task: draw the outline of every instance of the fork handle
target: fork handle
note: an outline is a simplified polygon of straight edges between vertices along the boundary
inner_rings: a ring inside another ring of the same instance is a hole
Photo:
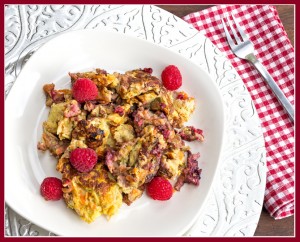
[[[260,73],[265,80],[268,84],[271,89],[272,89],[276,96],[287,112],[292,122],[294,123],[294,109],[292,105],[281,90],[274,80],[270,74],[267,70],[255,56],[254,54],[251,54],[247,56],[247,60],[253,64]]]

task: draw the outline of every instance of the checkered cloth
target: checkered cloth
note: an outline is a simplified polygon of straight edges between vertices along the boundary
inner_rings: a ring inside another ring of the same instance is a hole
[[[278,85],[292,104],[294,104],[294,49],[290,42],[284,29],[275,7],[268,5],[219,5],[205,10],[187,15],[183,19],[192,25],[210,39],[219,49],[225,53],[243,80],[251,95],[261,121],[267,154],[266,160],[268,169],[264,205],[271,215],[276,219],[284,218],[294,214],[294,129],[293,124],[289,119],[287,114],[271,90],[260,75],[251,64],[236,57],[232,52],[226,40],[221,20],[221,17],[232,14],[236,18],[254,44],[256,52],[255,53],[258,58],[268,70]]]

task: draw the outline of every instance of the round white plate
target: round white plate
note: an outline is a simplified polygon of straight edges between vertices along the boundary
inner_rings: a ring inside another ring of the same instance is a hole
[[[225,103],[226,122],[225,139],[220,168],[217,173],[213,188],[203,209],[195,223],[184,236],[252,236],[256,228],[263,202],[266,174],[264,141],[258,117],[250,96],[240,77],[226,58],[209,40],[184,21],[165,11],[152,5],[19,5],[7,5],[5,14],[5,91],[9,98],[11,87],[16,84],[15,79],[26,62],[30,57],[43,43],[66,31],[81,29],[107,29],[116,32],[129,34],[166,47],[188,58],[199,65],[209,73],[221,92]],[[53,235],[52,231],[43,229],[6,206],[5,211],[5,231],[6,235],[20,236]],[[34,143],[34,140],[27,139],[26,143]],[[157,221],[149,221],[150,225]],[[26,212],[35,213],[35,210]],[[31,82],[28,78],[25,82]]]
[[[20,214],[42,227],[59,235],[66,236],[175,236],[182,235],[192,224],[201,210],[210,190],[217,168],[222,146],[225,120],[223,102],[217,86],[203,69],[181,55],[168,49],[144,40],[134,37],[109,31],[93,30],[70,31],[51,40],[36,51],[23,68],[16,81],[6,101],[5,121],[6,125],[5,146],[6,159],[5,168],[5,197],[7,204]],[[183,84],[181,90],[185,90],[188,94],[195,97],[197,105],[195,112],[188,124],[204,129],[206,139],[204,143],[196,142],[191,144],[193,153],[200,152],[199,166],[203,169],[200,187],[185,185],[180,192],[175,193],[173,198],[165,202],[154,201],[144,194],[141,198],[130,206],[123,204],[119,212],[108,221],[103,216],[91,224],[84,223],[72,210],[68,209],[63,201],[55,202],[46,202],[41,196],[39,190],[40,185],[45,177],[53,176],[62,177],[55,169],[56,159],[47,153],[43,153],[37,150],[37,144],[41,137],[42,123],[46,120],[49,111],[45,106],[45,98],[42,89],[44,84],[55,82],[57,89],[71,87],[68,72],[76,72],[96,68],[123,71],[139,68],[150,67],[154,70],[153,75],[159,76],[163,69],[170,64],[174,64],[180,69],[183,77]],[[19,193],[15,192],[14,187],[18,187]]]

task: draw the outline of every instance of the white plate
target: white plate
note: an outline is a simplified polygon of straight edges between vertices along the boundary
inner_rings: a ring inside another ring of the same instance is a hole
[[[21,215],[40,226],[59,235],[68,236],[171,236],[182,235],[192,224],[197,218],[209,193],[218,166],[224,132],[224,111],[222,99],[218,89],[207,73],[197,65],[180,55],[168,49],[134,37],[107,31],[87,30],[80,30],[67,33],[54,38],[43,46],[31,57],[22,70],[6,101],[5,112],[5,199],[9,206]],[[164,67],[170,64],[178,66],[182,73],[184,85],[180,88],[196,98],[197,104],[196,110],[188,124],[194,125],[204,130],[206,140],[204,144],[196,143],[191,145],[193,151],[202,153],[199,162],[200,166],[203,170],[199,187],[185,185],[180,192],[176,193],[171,200],[164,202],[153,201],[144,194],[141,198],[130,206],[123,204],[118,214],[109,221],[101,217],[91,224],[84,223],[72,210],[67,208],[63,200],[56,202],[46,202],[39,193],[39,185],[46,176],[61,176],[55,169],[56,161],[47,151],[45,155],[36,149],[37,143],[40,139],[42,130],[42,122],[47,118],[48,110],[45,106],[45,99],[42,89],[44,84],[54,82],[59,89],[70,85],[67,73],[96,68],[123,71],[136,68],[150,67],[154,70],[153,74],[159,76]]]

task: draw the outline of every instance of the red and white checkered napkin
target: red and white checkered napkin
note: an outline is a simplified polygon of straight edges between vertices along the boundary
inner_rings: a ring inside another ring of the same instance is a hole
[[[264,206],[275,219],[287,217],[294,214],[294,129],[293,124],[289,119],[283,108],[277,100],[275,95],[252,65],[247,62],[236,57],[232,52],[226,40],[221,20],[222,17],[230,14],[234,15],[249,37],[255,46],[256,54],[258,58],[268,70],[279,86],[290,101],[294,105],[294,50],[289,40],[276,10],[274,6],[266,5],[219,5],[205,10],[187,15],[183,19],[192,25],[210,39],[221,51],[225,52],[228,58],[236,69],[247,87],[251,95],[261,121],[264,135],[267,154],[267,164],[268,170]]]

